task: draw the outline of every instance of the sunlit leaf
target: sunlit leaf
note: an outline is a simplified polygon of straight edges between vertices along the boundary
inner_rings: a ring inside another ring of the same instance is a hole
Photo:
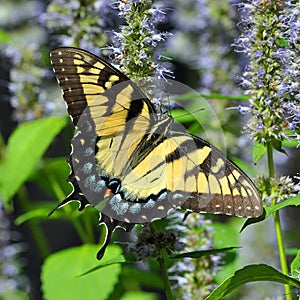
[[[63,118],[52,117],[37,120],[23,124],[16,129],[9,138],[6,150],[5,157],[0,165],[0,194],[4,201],[7,208],[10,200],[20,187],[28,178],[31,175],[42,156],[49,146],[53,139],[66,124],[67,120]]]
[[[88,274],[96,271],[105,267],[112,265],[125,263],[129,263],[137,261],[136,257],[131,253],[126,253],[121,255],[113,257],[110,259],[105,259],[107,260],[102,259],[97,265],[92,268],[87,270],[83,273],[79,275],[81,276],[84,276]]]
[[[292,276],[293,276],[299,279],[300,281],[300,250],[298,250],[296,257],[294,259],[291,264],[291,270]]]
[[[96,254],[99,249],[99,245],[85,245],[64,250],[53,254],[48,257],[42,267],[41,279],[42,283],[43,299],[47,300],[68,299],[76,300],[91,299],[104,300],[108,298],[118,280],[121,270],[120,264],[110,265],[85,276],[78,276],[83,273],[88,269],[91,268],[97,264]],[[104,261],[112,256],[120,255],[121,251],[121,247],[114,245],[109,245],[103,258]]]
[[[15,225],[19,226],[26,222],[31,220],[34,219],[46,219],[48,215],[49,211],[51,211],[52,208],[53,210],[53,204],[51,203],[44,203],[40,202],[38,207],[37,208],[33,208],[29,211],[19,216],[15,219]]]
[[[275,205],[269,206],[264,206],[264,214],[261,216],[257,218],[250,218],[246,221],[241,230],[242,231],[248,226],[255,223],[260,222],[264,220],[274,213],[276,211],[285,207],[292,206],[299,206],[300,204],[300,195],[294,197],[292,197],[282,202]]]
[[[253,158],[254,164],[258,164],[256,163],[266,154],[267,150],[267,149],[266,145],[265,145],[261,143],[256,143],[253,148],[252,150],[253,152]]]
[[[119,299],[122,300],[131,300],[135,299],[142,300],[159,300],[158,295],[157,295],[153,293],[149,293],[138,291],[131,291],[129,292],[128,292]]]
[[[12,39],[9,33],[6,31],[2,29],[0,29],[0,43],[8,43],[12,41]]]
[[[293,286],[300,287],[300,282],[292,278],[281,273],[270,266],[262,264],[257,265],[249,265],[237,271],[233,275],[228,278],[215,289],[205,300],[219,300],[244,284],[251,282],[260,281],[269,281],[276,282]]]
[[[183,253],[173,256],[175,257],[170,257],[169,260],[175,260],[187,257],[196,259],[205,256],[207,256],[215,254],[223,253],[230,250],[237,249],[237,247],[228,247],[224,248],[215,249],[196,251]]]

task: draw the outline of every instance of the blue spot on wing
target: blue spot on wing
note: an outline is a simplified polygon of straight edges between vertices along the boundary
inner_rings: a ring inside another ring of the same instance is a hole
[[[85,157],[90,156],[93,154],[94,154],[94,150],[90,147],[86,148],[83,152],[83,154]]]
[[[149,200],[143,207],[147,209],[150,209],[154,207],[155,205],[155,201],[151,199],[149,199]]]
[[[87,164],[86,162],[83,166],[82,170],[84,174],[90,174],[92,170],[93,166],[93,164],[89,162]]]
[[[123,200],[120,194],[116,194],[115,196],[110,199],[109,203],[113,211],[115,211],[117,215],[124,215],[127,211],[129,207],[129,204]]]
[[[136,214],[140,212],[141,208],[141,204],[137,203],[136,203],[132,205],[131,205],[129,209],[132,214]]]
[[[167,199],[167,192],[165,192],[161,194],[157,199],[157,201],[166,201]]]
[[[89,190],[96,193],[96,192],[100,192],[106,187],[105,185],[105,181],[101,180],[96,181],[96,177],[95,175],[91,175],[86,178],[84,182],[84,187]]]

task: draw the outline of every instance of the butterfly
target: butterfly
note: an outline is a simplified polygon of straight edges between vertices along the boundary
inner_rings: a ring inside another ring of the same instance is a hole
[[[72,152],[68,160],[71,170],[68,180],[73,186],[73,192],[60,204],[54,210],[72,201],[79,201],[79,211],[91,204],[100,211],[99,223],[106,225],[106,238],[96,257],[101,259],[115,229],[120,227],[129,232],[137,224],[143,224],[163,218],[175,209],[216,214],[225,214],[244,217],[259,217],[263,210],[260,196],[255,186],[246,174],[220,151],[204,140],[188,133],[176,124],[172,116],[159,114],[153,104],[133,82],[116,68],[93,54],[78,48],[63,47],[51,50],[50,58],[54,72],[61,89],[69,114],[76,129],[72,142]]]

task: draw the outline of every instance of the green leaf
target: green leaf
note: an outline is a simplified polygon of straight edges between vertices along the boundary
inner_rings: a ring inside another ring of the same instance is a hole
[[[280,152],[285,154],[287,155],[286,151],[282,148],[282,141],[277,139],[273,139],[272,142],[272,144],[273,148]]]
[[[49,213],[53,207],[53,203],[44,203],[40,202],[38,206],[38,208],[34,208],[27,212],[17,217],[14,222],[16,226],[19,226],[28,221],[32,219],[46,219]]]
[[[221,299],[242,285],[250,282],[261,281],[267,281],[278,282],[283,284],[287,284],[293,286],[300,287],[300,282],[292,278],[281,273],[270,266],[262,264],[257,265],[249,265],[237,271],[233,275],[228,278],[213,291],[205,300],[217,300]]]
[[[285,207],[290,206],[299,206],[300,204],[300,195],[294,197],[292,197],[282,202],[272,206],[264,206],[264,212],[261,217],[255,218],[249,218],[244,224],[240,232],[242,232],[245,228],[251,224],[252,224],[263,221],[264,220],[274,213],[276,211]]]
[[[249,96],[243,95],[231,96],[233,95],[225,95],[216,93],[210,94],[200,94],[196,92],[189,92],[175,97],[174,101],[183,101],[187,100],[188,101],[192,100],[196,100],[200,98],[208,99],[212,99],[230,101],[228,100],[235,101],[242,101],[249,100]]]
[[[88,270],[81,274],[79,275],[82,276],[83,276],[96,271],[105,267],[116,264],[127,263],[136,262],[137,260],[133,253],[126,253],[112,258],[110,259],[104,260],[102,259],[100,263],[96,264],[98,265]]]
[[[187,257],[192,258],[199,258],[205,256],[221,253],[231,250],[239,248],[237,247],[226,247],[224,248],[223,248],[207,250],[196,251],[188,252],[176,255],[173,257],[169,257],[169,260],[175,260]]]
[[[136,268],[134,265],[125,264],[127,265],[123,265],[122,270],[122,277],[125,278],[129,285],[133,285],[135,286],[138,284],[145,287],[145,286],[152,289],[150,290],[163,290],[164,288],[163,282],[161,278],[160,274],[159,274],[155,272],[144,272],[144,270]],[[152,262],[153,261],[149,261],[150,266]],[[151,265],[150,268],[151,270]]]
[[[293,276],[300,279],[300,250],[298,250],[296,257],[294,259],[291,264],[291,270],[292,276]]]
[[[71,192],[72,186],[67,182],[67,178],[70,172],[70,168],[65,157],[61,158],[49,158],[43,159],[39,165],[39,169],[28,179],[33,181],[51,196],[61,201],[63,199]]]
[[[275,41],[276,45],[280,46],[281,47],[285,47],[289,46],[289,40],[286,38],[279,38],[281,39],[276,39]]]
[[[104,300],[108,298],[118,280],[118,278],[121,272],[121,266],[117,264],[108,266],[91,274],[85,276],[79,277],[79,275],[89,268],[92,268],[98,261],[96,258],[96,254],[99,249],[98,245],[86,245],[72,248],[58,252],[49,256],[46,260],[42,267],[41,279],[42,283],[43,299],[47,300],[68,299],[76,300],[91,299]],[[118,256],[121,252],[121,248],[116,245],[109,245],[102,260],[107,260],[110,256]]]
[[[253,152],[253,158],[254,164],[258,164],[256,163],[264,156],[267,151],[267,149],[266,145],[265,145],[261,143],[256,143],[253,148],[252,150]]]
[[[262,221],[266,219],[267,217],[266,207],[262,208],[264,209],[263,214],[260,216],[256,218],[248,218],[240,230],[240,233],[248,226],[252,224],[254,224]]]
[[[287,141],[289,140],[283,140],[282,142],[282,146],[288,148],[296,148],[298,144],[298,141],[296,140]]]
[[[213,243],[214,248],[230,247],[233,245],[240,245],[240,236],[238,232],[240,228],[243,221],[241,218],[236,217],[232,217],[225,223],[213,222],[212,225],[214,228],[214,245]],[[226,252],[222,255],[222,260],[224,264],[217,273],[215,278],[216,282],[221,283],[239,267],[237,264],[237,254],[235,250],[230,251]]]
[[[149,293],[138,291],[130,291],[126,293],[119,299],[122,300],[131,300],[135,299],[142,300],[158,300],[158,295],[157,295],[153,293]]]
[[[18,290],[11,290],[7,289],[7,291],[1,291],[1,300],[30,300],[30,296],[25,293],[24,291]]]
[[[238,230],[240,227],[242,223],[242,219],[237,217],[233,217],[227,222],[229,223],[225,223],[213,222],[212,225],[214,229],[214,248],[219,248],[232,247],[232,245],[239,245],[239,237]]]
[[[63,118],[52,117],[33,121],[23,124],[17,128],[9,138],[5,157],[0,166],[0,194],[4,200],[4,204],[7,208],[10,200],[20,187],[28,178],[33,172],[35,167],[53,139],[66,124],[67,120]]]
[[[266,213],[266,217],[268,217],[274,212],[285,207],[290,206],[296,206],[300,205],[300,195],[299,195],[292,197],[282,202],[272,206],[265,207]]]
[[[0,43],[8,43],[12,41],[12,39],[9,33],[6,31],[2,29],[0,29]]]
[[[296,256],[299,250],[298,248],[287,248],[285,252],[287,254],[285,255]],[[298,236],[298,231],[297,233],[297,238]]]
[[[174,119],[182,124],[188,123],[191,122],[197,122],[194,115],[186,110],[184,109],[172,109],[170,113]]]

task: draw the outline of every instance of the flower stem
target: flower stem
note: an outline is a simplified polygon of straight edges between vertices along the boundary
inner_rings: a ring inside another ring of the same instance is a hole
[[[288,269],[286,257],[285,253],[283,237],[280,218],[279,211],[280,210],[278,210],[273,213],[273,216],[275,228],[277,239],[281,268],[283,274],[288,275]],[[269,177],[274,179],[275,175],[275,171],[273,157],[273,149],[271,144],[270,141],[267,145],[268,164],[269,170]],[[284,285],[285,291],[286,300],[292,300],[290,285]],[[273,199],[273,203],[271,204],[275,205],[276,203],[276,199]]]
[[[168,300],[172,300],[174,299],[173,296],[169,279],[168,274],[167,261],[166,263],[167,254],[165,249],[163,247],[162,251],[161,256],[158,260],[158,261],[160,268],[162,277],[164,284],[165,292],[167,299]],[[157,231],[153,222],[151,222],[149,226],[150,226],[151,231],[154,233]]]
[[[273,156],[273,150],[272,145],[269,141],[267,144],[267,152],[268,160],[269,176],[270,178],[274,178],[275,176],[275,172]]]
[[[158,260],[158,264],[159,263],[162,276],[164,284],[166,296],[168,300],[173,300],[173,297],[170,283],[168,275],[168,271],[167,267],[166,258],[165,260],[166,256],[165,249],[162,249],[162,258]]]

